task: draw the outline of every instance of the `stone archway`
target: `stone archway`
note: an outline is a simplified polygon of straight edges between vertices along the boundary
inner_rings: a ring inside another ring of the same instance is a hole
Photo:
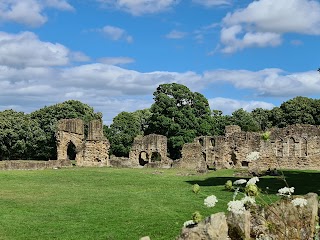
[[[161,161],[162,158],[160,153],[158,152],[152,152],[151,158],[151,162],[157,162]]]
[[[76,148],[75,144],[71,141],[69,141],[67,148],[67,156],[68,160],[76,160],[77,151]]]
[[[141,153],[140,151],[139,158],[139,165],[141,166],[145,166],[148,162],[149,164],[149,156],[147,152],[143,151]]]

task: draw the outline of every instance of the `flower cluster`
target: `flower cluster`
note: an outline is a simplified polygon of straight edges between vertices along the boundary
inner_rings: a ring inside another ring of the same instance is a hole
[[[294,206],[299,207],[303,207],[307,205],[307,200],[303,198],[296,198],[291,201]]]
[[[230,211],[235,214],[241,214],[246,210],[246,206],[250,205],[254,205],[255,203],[255,199],[254,197],[246,196],[240,200],[234,200],[229,202],[228,205],[228,211]]]
[[[230,211],[235,214],[241,214],[246,210],[244,205],[243,201],[239,200],[233,200],[228,203],[228,211]]]
[[[204,201],[204,205],[206,205],[208,207],[214,207],[218,201],[217,197],[214,195],[210,195],[212,196],[208,196]]]
[[[235,181],[234,181],[233,185],[241,185],[247,182],[247,180],[243,179],[239,179]]]
[[[258,177],[254,177],[250,179],[249,179],[246,185],[246,186],[251,185],[255,185],[258,181],[259,183],[259,178]]]
[[[289,197],[293,194],[291,193],[294,193],[294,187],[288,188],[290,187],[285,187],[283,188],[282,188],[278,190],[278,194],[276,195],[282,196]]]

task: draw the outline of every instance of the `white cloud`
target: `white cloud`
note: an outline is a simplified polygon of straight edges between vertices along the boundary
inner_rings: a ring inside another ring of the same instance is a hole
[[[226,115],[230,115],[235,111],[241,108],[242,108],[247,111],[250,112],[254,109],[259,108],[267,109],[271,109],[276,106],[272,104],[267,102],[259,101],[246,101],[234,99],[217,97],[218,98],[214,98],[208,99],[209,104],[211,109],[214,110],[220,110]]]
[[[180,31],[174,30],[173,30],[165,36],[167,37],[165,38],[174,39],[180,39],[184,38],[187,34],[188,33]]]
[[[62,10],[73,11],[74,9],[67,1],[63,0],[42,0],[43,4],[45,7],[49,7],[58,9]]]
[[[127,34],[127,33],[124,29],[113,26],[108,25],[104,27],[100,30],[107,38],[108,38],[114,41],[124,40],[129,43],[133,42],[133,37]]]
[[[221,43],[224,45],[223,52],[233,52],[248,47],[257,47],[276,46],[281,44],[281,38],[284,33],[293,33],[315,35],[320,35],[320,4],[318,1],[310,0],[260,0],[258,1],[254,1],[247,6],[246,8],[238,10],[232,13],[228,13],[222,21],[224,27],[221,32]]]
[[[287,74],[282,69],[264,69],[256,72],[244,70],[221,70],[209,71],[204,73],[204,81],[213,83],[220,82],[229,83],[240,89],[249,89],[253,90],[257,96],[266,96],[270,97],[277,96],[291,96],[315,94],[320,93],[320,80],[319,73],[315,71]]]
[[[60,66],[65,65],[69,63],[69,56],[70,52],[67,48],[62,45],[57,43],[55,44],[48,42],[41,42],[38,38],[34,33],[30,32],[24,32],[17,34],[9,34],[4,32],[0,32],[0,65],[3,65],[19,67],[28,67],[51,66]]]
[[[41,41],[34,33],[26,32],[15,34],[0,32],[0,93],[1,110],[11,106],[20,106],[14,109],[26,112],[69,99],[77,99],[89,104],[99,111],[104,112],[104,121],[110,121],[120,110],[127,111],[132,111],[150,106],[152,102],[152,94],[160,84],[176,82],[187,86],[193,91],[201,91],[220,83],[232,84],[235,88],[252,90],[252,95],[272,97],[276,96],[287,97],[315,95],[320,92],[320,80],[319,73],[315,71],[292,73],[287,73],[280,69],[266,69],[258,71],[236,70],[228,70],[224,69],[208,71],[200,74],[191,71],[185,72],[170,72],[164,71],[140,72],[112,65],[129,62],[133,59],[126,58],[114,58],[104,59],[103,63],[81,64],[77,66],[71,66],[71,56],[78,56],[78,60],[85,59],[82,55],[76,52],[74,53],[62,45]],[[269,108],[268,103],[252,101],[241,102],[240,106],[236,101],[228,103],[226,107],[234,109],[242,107],[247,110],[258,107]],[[223,103],[223,99],[217,99],[211,100],[213,109]]]
[[[228,28],[223,28],[221,31],[221,35],[220,39],[222,44],[225,46],[222,50],[222,52],[227,53],[232,53],[245,48],[252,47],[261,47],[272,46],[274,47],[280,45],[282,41],[280,34],[269,32],[248,32],[244,33],[241,25],[235,25]]]
[[[67,1],[63,0],[45,0],[41,1],[35,0],[1,0],[0,5],[0,21],[10,21],[30,26],[35,27],[42,25],[48,20],[44,13],[44,9],[49,8],[55,8],[61,10],[73,10],[73,8]]]
[[[69,55],[69,56],[72,61],[79,62],[87,62],[91,60],[90,57],[81,52],[77,51],[75,52],[71,52]]]
[[[222,5],[230,5],[232,4],[232,0],[192,0],[192,2],[202,5],[206,7],[212,7]]]
[[[178,3],[181,0],[96,0],[99,2],[104,4],[108,6],[114,7],[121,10],[128,12],[133,15],[137,15],[150,14],[166,11]]]
[[[135,60],[131,58],[127,57],[104,57],[106,58],[102,58],[98,59],[98,62],[105,64],[114,65],[122,65],[131,63],[135,62]]]

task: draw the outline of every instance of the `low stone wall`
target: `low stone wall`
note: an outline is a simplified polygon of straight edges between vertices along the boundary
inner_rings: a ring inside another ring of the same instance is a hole
[[[27,160],[9,160],[5,161],[1,161],[0,164],[0,170],[37,170],[53,168],[68,167],[73,165],[70,161],[65,161],[51,160],[47,161]]]
[[[123,157],[117,157],[113,155],[111,155],[109,160],[109,164],[111,167],[124,168],[131,168],[132,166],[132,162],[129,158]]]

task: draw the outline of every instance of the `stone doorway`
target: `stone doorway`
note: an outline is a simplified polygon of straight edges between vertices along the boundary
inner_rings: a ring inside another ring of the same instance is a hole
[[[143,151],[144,152],[140,152],[139,157],[139,162],[140,166],[143,166],[147,164],[148,162],[149,164],[149,158],[147,153]]]
[[[68,160],[76,160],[77,150],[76,152],[76,147],[72,141],[71,140],[68,144],[67,149],[67,156]]]

